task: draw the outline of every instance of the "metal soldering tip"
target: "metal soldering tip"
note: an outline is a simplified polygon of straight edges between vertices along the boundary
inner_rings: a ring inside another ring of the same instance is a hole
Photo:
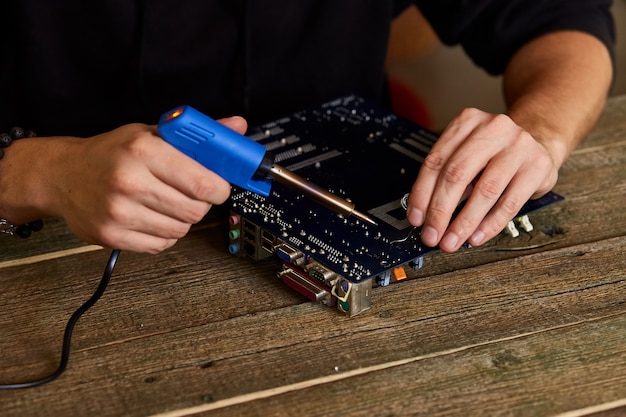
[[[351,215],[353,215],[358,218],[373,225],[378,225],[373,219],[366,215],[356,210],[351,211]]]
[[[300,192],[320,204],[334,211],[344,217],[352,215],[365,222],[375,225],[378,225],[374,220],[364,214],[359,212],[354,209],[355,205],[351,201],[337,196],[325,189],[307,181],[293,172],[276,164],[274,164],[270,170],[270,174],[274,180]]]

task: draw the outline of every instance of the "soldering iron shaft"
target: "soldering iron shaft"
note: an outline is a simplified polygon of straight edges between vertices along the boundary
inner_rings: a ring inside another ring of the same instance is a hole
[[[300,192],[320,204],[346,217],[352,215],[362,220],[371,224],[376,225],[375,221],[366,215],[355,210],[355,204],[347,200],[337,196],[322,188],[306,180],[294,173],[278,165],[274,164],[270,171],[270,175],[274,180]]]

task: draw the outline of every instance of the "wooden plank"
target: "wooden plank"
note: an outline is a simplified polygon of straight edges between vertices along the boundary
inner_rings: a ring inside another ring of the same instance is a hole
[[[32,234],[28,239],[22,239],[15,237],[0,235],[0,265],[8,261],[32,257],[44,256],[49,253],[60,253],[77,249],[88,250],[84,248],[92,245],[77,238],[68,228],[64,220],[56,218],[49,218],[44,220],[44,226],[42,230]],[[192,228],[195,229],[203,229],[209,227],[214,226],[216,221],[225,222],[227,211],[225,207],[214,207],[200,224]]]
[[[63,220],[58,219],[45,219],[43,230],[32,234],[30,238],[26,239],[22,239],[15,237],[0,235],[0,262],[45,254],[51,252],[62,251],[81,247],[87,245],[70,232]]]
[[[333,415],[413,415],[436,416],[458,415],[469,416],[509,415],[524,416],[551,415],[595,404],[612,403],[623,406],[626,398],[626,374],[622,371],[626,358],[626,317],[618,314],[600,320],[536,333],[522,334],[508,340],[497,340],[445,352],[435,356],[415,357],[413,361],[402,363],[382,369],[363,369],[348,378],[334,380],[310,381],[310,386],[295,386],[293,391],[280,390],[267,397],[231,405],[227,402],[195,407],[176,413],[163,413],[158,416],[167,417],[196,415],[201,416],[263,415],[267,416],[290,415],[324,416]],[[603,341],[603,349],[597,349],[598,339]]]
[[[583,417],[587,416],[594,417],[623,417],[626,413],[626,399],[600,404],[591,406],[565,412],[559,414],[553,417]]]
[[[313,304],[290,306],[226,319],[221,312],[207,308],[203,309],[205,323],[172,329],[161,307],[139,299],[132,307],[145,317],[160,316],[164,329],[143,334],[128,318],[129,302],[122,297],[123,287],[112,289],[108,301],[98,305],[79,327],[79,334],[70,368],[60,381],[25,393],[7,393],[3,398],[7,413],[23,413],[18,404],[26,395],[35,411],[45,406],[48,411],[61,414],[73,411],[83,415],[94,409],[101,415],[142,415],[195,406],[207,400],[217,401],[337,374],[335,367],[341,373],[417,357],[434,355],[469,346],[473,348],[522,334],[547,333],[563,328],[596,326],[597,337],[603,338],[623,322],[614,322],[612,316],[621,316],[626,298],[625,260],[621,256],[626,238],[617,239],[521,257],[514,262],[502,262],[421,280],[409,281],[374,294],[380,309],[349,319],[328,314],[328,310]],[[58,391],[76,391],[82,400],[78,405],[71,397],[58,399]],[[314,408],[323,398],[303,396],[299,401]],[[20,366],[2,368],[2,375],[16,375],[25,368]],[[197,320],[190,312],[185,318],[170,318],[179,325]],[[598,376],[605,365],[617,372],[617,365],[599,360]],[[614,377],[610,372],[598,389],[606,390]],[[242,293],[241,306],[254,299],[254,294]],[[609,330],[595,323],[599,317],[607,317]],[[546,395],[560,393],[555,387],[546,386]],[[581,354],[598,355],[597,350],[581,350]],[[343,397],[330,396],[333,404]],[[348,413],[352,410],[347,404],[341,411]],[[207,292],[219,291],[221,283]],[[497,345],[495,352],[503,352],[504,347]],[[443,397],[438,398],[443,403],[453,400]],[[619,340],[609,347],[614,351]],[[598,394],[589,387],[589,394]]]
[[[234,316],[249,314],[304,302],[300,296],[285,289],[275,277],[276,263],[268,263],[264,266],[242,258],[239,265],[233,265],[234,258],[225,251],[219,252],[211,246],[219,235],[226,239],[226,232],[211,233],[200,229],[179,245],[160,257],[122,252],[111,283],[97,307],[106,308],[107,300],[115,300],[116,309],[121,306],[127,313],[121,329],[104,324],[92,340],[84,333],[78,332],[74,339],[75,343],[99,344],[103,341],[118,338],[122,340],[206,323],[208,317],[214,321],[225,320]],[[32,348],[37,349],[52,345],[55,353],[64,326],[71,313],[92,295],[103,272],[110,251],[100,250],[67,257],[1,269],[0,286],[3,290],[0,300],[0,310],[20,313],[0,315],[0,328],[4,328],[0,351],[12,348],[2,344],[5,340],[20,341],[28,347],[29,330],[40,337]],[[20,354],[26,359],[38,356],[38,351],[20,350]],[[153,309],[156,314],[147,316],[142,311],[147,308]],[[249,299],[244,305],[238,302],[244,294]],[[19,363],[20,357],[13,359]]]

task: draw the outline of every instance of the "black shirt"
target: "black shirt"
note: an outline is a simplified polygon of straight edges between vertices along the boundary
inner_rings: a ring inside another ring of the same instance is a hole
[[[112,0],[92,1],[70,0],[0,0],[0,15],[6,23],[0,42],[0,132],[16,124],[35,129],[41,135],[93,135],[130,122],[156,123],[161,113],[180,104],[190,104],[216,118],[236,114],[246,116],[252,124],[347,93],[355,93],[381,100],[385,90],[384,60],[392,18],[413,2],[404,0],[186,0]],[[527,40],[546,32],[563,29],[581,30],[597,36],[612,51],[615,36],[610,11],[611,0],[512,0],[421,0],[415,2],[446,44],[462,44],[475,63],[493,74],[500,73],[515,50]]]

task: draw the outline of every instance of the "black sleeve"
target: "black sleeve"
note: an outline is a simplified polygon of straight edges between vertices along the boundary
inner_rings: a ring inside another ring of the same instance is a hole
[[[466,52],[476,64],[492,74],[501,74],[512,55],[524,44],[537,36],[560,30],[574,30],[588,33],[596,37],[606,45],[615,64],[615,53],[614,49],[615,35],[614,21],[610,10],[612,0],[466,0],[415,0],[415,3],[431,24],[443,43],[450,45],[461,44]]]

